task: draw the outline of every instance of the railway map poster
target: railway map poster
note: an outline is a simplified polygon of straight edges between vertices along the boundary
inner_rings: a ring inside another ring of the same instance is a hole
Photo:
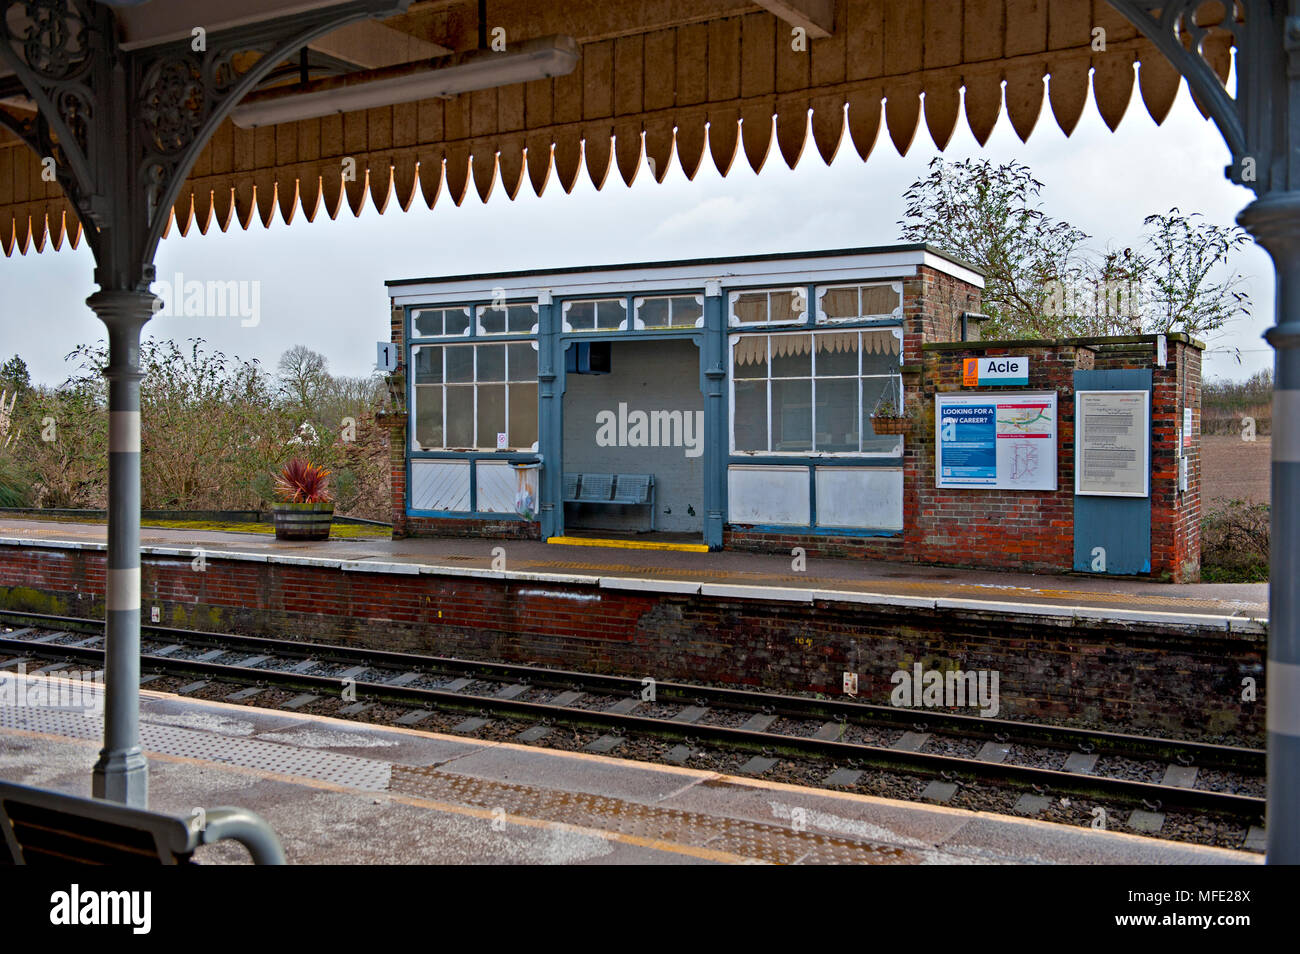
[[[1146,497],[1149,493],[1150,451],[1149,394],[1146,390],[1129,391],[1076,391],[1076,454],[1075,493],[1081,495]]]
[[[983,488],[1025,490],[1056,490],[1057,394],[999,393],[952,393],[936,395],[936,486],[940,488]]]

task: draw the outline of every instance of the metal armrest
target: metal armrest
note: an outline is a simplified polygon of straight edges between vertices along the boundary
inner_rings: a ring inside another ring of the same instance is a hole
[[[228,839],[239,841],[248,851],[255,865],[284,865],[286,861],[280,841],[271,827],[263,818],[250,810],[234,807],[218,807],[206,810],[205,823],[200,836],[203,844],[211,844]]]

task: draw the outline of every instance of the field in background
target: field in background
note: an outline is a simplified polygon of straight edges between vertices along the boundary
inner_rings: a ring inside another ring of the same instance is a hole
[[[1239,436],[1217,435],[1208,434],[1202,437],[1202,506],[1207,510],[1216,499],[1230,500],[1238,499],[1252,503],[1270,503],[1270,476],[1271,440],[1268,436],[1259,437],[1253,442],[1242,441]]]

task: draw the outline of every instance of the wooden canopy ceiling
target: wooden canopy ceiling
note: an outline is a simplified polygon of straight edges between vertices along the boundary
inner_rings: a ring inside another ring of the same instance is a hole
[[[629,185],[643,166],[661,182],[674,155],[688,177],[694,177],[706,154],[725,176],[740,153],[757,172],[775,148],[792,168],[804,154],[809,136],[826,163],[848,142],[865,161],[884,128],[899,153],[907,153],[922,121],[940,149],[950,141],[962,108],[975,139],[984,144],[1003,110],[1023,141],[1039,121],[1045,94],[1056,122],[1068,136],[1087,103],[1089,86],[1103,120],[1114,130],[1127,110],[1135,78],[1148,113],[1161,123],[1175,99],[1181,79],[1168,61],[1104,0],[669,0],[489,0],[487,25],[504,27],[509,42],[566,33],[581,42],[581,62],[569,76],[250,130],[224,123],[191,172],[173,214],[181,233],[282,218],[336,216],[345,204],[358,215],[369,197],[381,212],[393,201],[406,210],[418,194],[431,208],[443,194],[459,205],[472,190],[485,201],[498,186],[514,199],[526,178],[539,195],[553,178],[570,192],[583,167],[598,189],[615,169]],[[40,160],[14,138],[0,142],[0,242],[6,255],[79,242],[80,225],[56,183],[42,181]],[[405,48],[471,49],[477,42],[476,4],[464,0],[432,0],[382,23],[389,33],[364,37],[371,56],[387,34]],[[1212,32],[1206,54],[1225,83],[1231,66],[1231,34]],[[793,23],[807,32],[806,49],[798,51]],[[1104,51],[1096,49],[1097,28],[1104,30]],[[321,45],[337,56],[348,44]],[[1211,18],[1223,16],[1218,4],[1209,4]]]

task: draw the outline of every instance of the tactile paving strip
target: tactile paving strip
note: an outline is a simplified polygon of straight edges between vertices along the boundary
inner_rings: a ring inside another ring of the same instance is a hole
[[[390,791],[483,808],[538,820],[562,823],[723,852],[762,862],[785,864],[913,864],[922,859],[905,849],[746,820],[708,815],[588,793],[566,791],[481,779],[439,771],[435,768],[394,765]]]
[[[318,780],[352,788],[376,791],[387,791],[392,767],[389,762],[276,743],[245,737],[232,737],[210,732],[142,722],[140,727],[142,744],[146,752],[204,760],[277,774]],[[84,715],[79,712],[38,707],[6,707],[0,707],[0,726],[65,736],[69,738],[96,740],[102,737],[102,715]]]

